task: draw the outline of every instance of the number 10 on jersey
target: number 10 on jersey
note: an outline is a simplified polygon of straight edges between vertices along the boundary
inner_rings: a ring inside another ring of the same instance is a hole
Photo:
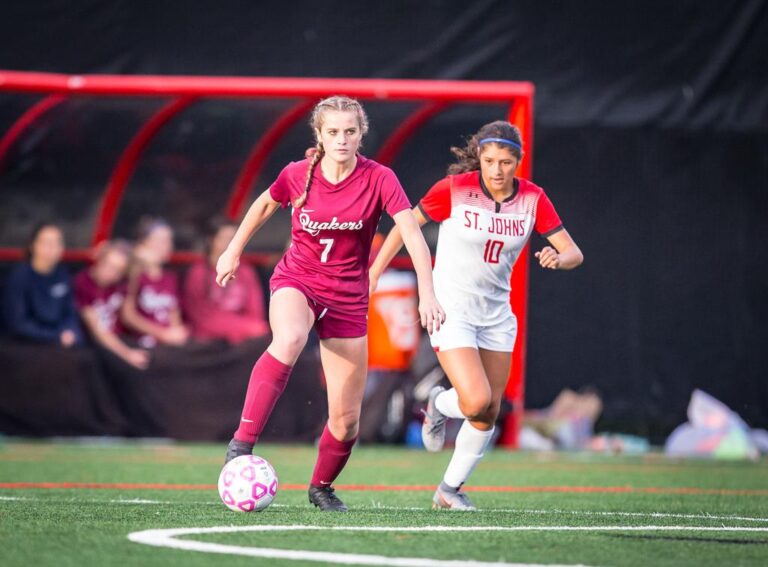
[[[320,259],[322,263],[326,263],[328,260],[328,256],[332,247],[334,243],[334,239],[319,239],[319,242],[325,246],[324,250],[322,251]]]
[[[484,254],[484,262],[492,264],[498,264],[501,251],[503,247],[504,243],[503,241],[493,240],[488,240],[485,245]]]

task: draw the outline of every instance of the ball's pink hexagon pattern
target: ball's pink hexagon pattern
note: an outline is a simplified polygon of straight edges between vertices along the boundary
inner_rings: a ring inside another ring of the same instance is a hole
[[[235,472],[231,470],[225,470],[223,476],[223,482],[224,486],[229,487],[231,486],[233,481],[235,477]]]
[[[268,493],[268,487],[262,483],[256,482],[252,486],[252,495],[253,499],[258,501]]]
[[[246,512],[250,512],[254,510],[255,506],[255,502],[252,500],[245,500],[247,501],[242,501],[238,503],[237,502],[237,507],[243,511]]]
[[[240,472],[240,476],[245,479],[249,481],[255,480],[256,476],[256,469],[252,466],[245,466]]]
[[[229,491],[226,490],[221,493],[222,502],[223,501],[226,505],[230,506],[235,504],[235,501],[233,497]]]
[[[275,496],[277,491],[277,479],[274,479],[270,485],[269,490],[270,495]]]

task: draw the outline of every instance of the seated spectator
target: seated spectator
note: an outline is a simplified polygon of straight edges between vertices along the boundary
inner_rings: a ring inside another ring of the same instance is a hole
[[[265,314],[263,290],[253,271],[250,267],[241,266],[237,274],[237,278],[229,282],[225,288],[215,284],[217,258],[223,253],[239,226],[231,221],[217,220],[212,222],[207,235],[205,247],[205,258],[194,264],[187,273],[184,289],[184,311],[190,325],[192,336],[199,340],[224,339],[231,343],[238,343],[246,339],[266,335],[269,331],[269,327]]]
[[[58,344],[68,348],[82,343],[82,334],[74,304],[69,271],[60,263],[64,250],[64,238],[61,230],[57,225],[50,223],[42,223],[34,229],[29,242],[27,252],[27,261],[15,267],[11,273],[6,285],[4,310],[6,314],[8,328],[13,337],[36,342]]]
[[[164,269],[173,251],[173,232],[167,222],[158,218],[144,218],[140,222],[130,270],[126,298],[120,313],[121,323],[130,331],[137,335],[139,345],[145,348],[151,348],[159,344],[179,346],[186,344],[190,333],[182,321],[176,274]]]
[[[149,363],[149,353],[145,350],[131,347],[120,338],[119,312],[125,299],[126,291],[126,275],[131,252],[130,246],[124,241],[107,242],[101,244],[96,251],[94,265],[81,271],[74,279],[74,287],[75,303],[86,328],[97,343],[138,369],[146,369]]]

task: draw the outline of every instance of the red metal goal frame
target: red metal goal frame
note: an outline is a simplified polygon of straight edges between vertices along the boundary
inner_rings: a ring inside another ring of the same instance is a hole
[[[120,156],[106,185],[91,238],[94,245],[109,237],[126,188],[145,149],[164,126],[201,98],[292,98],[300,101],[278,118],[255,144],[233,185],[225,211],[233,220],[240,217],[251,189],[276,143],[301,119],[319,98],[339,93],[365,100],[392,101],[423,101],[421,105],[400,124],[383,144],[374,159],[389,166],[410,137],[429,120],[454,103],[490,103],[507,105],[509,120],[521,129],[526,146],[526,154],[518,174],[530,179],[533,159],[533,107],[534,85],[528,82],[494,82],[427,80],[245,77],[76,75],[0,70],[0,92],[31,93],[45,96],[21,116],[0,139],[0,174],[10,150],[32,125],[54,107],[75,96],[164,97],[171,99],[141,127]],[[504,428],[501,444],[516,447],[524,396],[529,256],[527,245],[516,264],[512,277],[511,305],[518,318],[518,336],[506,395],[515,407]],[[22,249],[0,249],[0,260],[17,260],[23,257]],[[67,250],[65,258],[69,260],[84,260],[90,257],[89,249]],[[184,263],[195,256],[187,252],[178,252],[173,260]],[[255,254],[248,258],[258,264],[268,256]]]

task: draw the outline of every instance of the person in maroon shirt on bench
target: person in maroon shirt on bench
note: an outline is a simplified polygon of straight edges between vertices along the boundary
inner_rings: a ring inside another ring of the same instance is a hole
[[[191,266],[184,281],[183,300],[184,314],[189,323],[191,333],[194,339],[201,341],[223,339],[234,344],[249,338],[265,336],[269,331],[269,326],[265,315],[264,292],[253,270],[249,267],[241,267],[236,278],[225,287],[216,286],[216,262],[234,236],[238,226],[235,222],[219,218],[212,221],[209,226],[205,246],[205,257]]]
[[[95,260],[93,265],[80,271],[74,279],[75,302],[81,318],[94,341],[119,357],[127,363],[141,370],[146,369],[149,364],[149,354],[146,350],[129,346],[119,336],[122,331],[119,319],[119,313],[125,299],[127,289],[126,276],[131,253],[131,246],[125,241],[105,241],[95,250]]]
[[[138,344],[145,348],[152,348],[158,344],[181,346],[187,343],[189,336],[189,329],[182,322],[177,277],[173,272],[167,271],[164,267],[169,260],[173,251],[173,232],[167,222],[158,218],[145,218],[140,221],[133,257],[133,264],[130,272],[126,299],[121,310],[121,322],[138,337]]]

